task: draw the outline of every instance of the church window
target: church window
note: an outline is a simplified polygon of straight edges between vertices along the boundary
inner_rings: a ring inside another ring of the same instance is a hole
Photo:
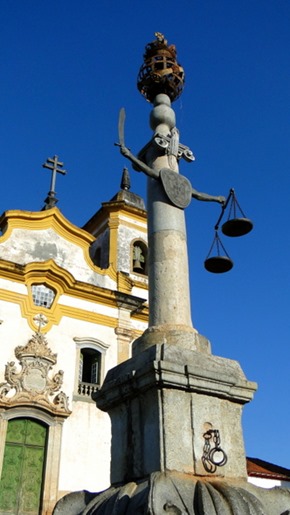
[[[54,291],[43,284],[35,284],[31,286],[31,287],[33,302],[36,306],[39,306],[44,307],[49,309],[51,306],[53,302],[55,297],[55,293]]]
[[[140,274],[147,275],[147,251],[148,253],[147,245],[141,240],[135,240],[133,244],[132,251],[132,268],[133,272]]]
[[[80,357],[80,380],[84,382],[90,383],[99,384],[99,365],[101,354],[97,351],[89,348],[87,349],[85,348],[81,350]]]
[[[77,400],[90,401],[92,393],[96,392],[100,387],[104,378],[105,358],[105,353],[109,346],[109,345],[94,338],[75,337],[77,358],[76,365],[76,385],[74,398]]]
[[[100,376],[101,374],[101,360],[102,354],[96,350],[89,348],[82,348],[80,352],[79,365],[79,373],[78,394],[81,395],[90,396],[93,392],[97,390],[100,384],[101,380]]]

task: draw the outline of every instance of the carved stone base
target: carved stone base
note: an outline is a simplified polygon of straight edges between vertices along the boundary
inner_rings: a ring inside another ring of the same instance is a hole
[[[244,481],[203,480],[189,475],[183,475],[176,473],[156,472],[151,474],[148,479],[138,482],[131,482],[122,486],[112,487],[102,493],[94,494],[83,491],[67,495],[57,503],[53,515],[83,515],[87,514],[94,515],[135,515],[149,513],[153,515],[187,515],[288,515],[290,506],[290,490],[278,488],[270,490],[255,487]]]

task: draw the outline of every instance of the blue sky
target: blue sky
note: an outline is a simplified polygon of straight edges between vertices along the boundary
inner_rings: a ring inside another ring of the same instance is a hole
[[[1,212],[12,209],[41,210],[50,185],[50,174],[41,167],[46,158],[58,154],[69,173],[57,179],[58,206],[68,219],[80,227],[99,209],[101,202],[109,200],[118,190],[123,166],[127,164],[113,144],[117,139],[118,111],[123,105],[126,109],[126,143],[136,153],[151,137],[148,120],[151,107],[140,95],[136,87],[136,79],[146,44],[154,39],[154,32],[161,31],[177,48],[179,61],[185,69],[186,83],[183,95],[174,104],[182,142],[191,148],[197,158],[194,164],[181,163],[180,171],[190,179],[195,188],[214,194],[226,194],[233,186],[242,208],[255,224],[254,231],[243,238],[222,240],[235,265],[232,271],[223,275],[208,274],[202,266],[214,236],[213,228],[220,212],[218,205],[193,201],[186,211],[188,234],[193,321],[196,328],[210,339],[214,354],[239,361],[248,379],[259,383],[259,388],[254,400],[244,408],[243,425],[247,455],[260,458],[290,468],[289,451],[285,441],[290,421],[289,397],[290,321],[289,233],[290,213],[289,191],[290,185],[290,4],[288,0],[184,0],[163,2],[131,0],[100,2],[96,0],[0,0],[0,73],[1,77],[0,122]],[[132,190],[145,196],[146,178],[131,171]]]

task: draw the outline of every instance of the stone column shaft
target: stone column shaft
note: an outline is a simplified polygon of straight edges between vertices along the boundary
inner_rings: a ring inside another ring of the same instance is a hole
[[[149,326],[178,325],[192,326],[190,308],[189,278],[186,233],[184,211],[174,206],[169,203],[161,183],[148,177],[148,234],[149,256]]]

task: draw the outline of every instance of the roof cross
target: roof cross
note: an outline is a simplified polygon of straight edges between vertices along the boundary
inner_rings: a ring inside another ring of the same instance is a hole
[[[45,204],[44,210],[54,207],[58,201],[58,200],[55,195],[56,195],[55,187],[56,179],[56,173],[60,173],[64,175],[68,172],[67,171],[62,169],[64,163],[58,161],[58,156],[56,155],[52,158],[48,158],[47,160],[42,166],[52,171],[51,180],[50,190],[46,199],[45,200]]]

